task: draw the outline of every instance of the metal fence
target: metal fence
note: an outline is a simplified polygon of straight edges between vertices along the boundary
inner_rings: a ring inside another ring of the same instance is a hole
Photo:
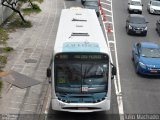
[[[6,19],[7,18],[11,15],[13,11],[11,9],[1,5],[1,0],[0,1],[0,24],[2,24]]]

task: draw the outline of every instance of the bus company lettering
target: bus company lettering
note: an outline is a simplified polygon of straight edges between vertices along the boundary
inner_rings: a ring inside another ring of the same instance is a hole
[[[78,47],[82,47],[82,48],[86,47],[97,48],[98,47],[99,49],[99,45],[97,43],[83,42],[74,42],[70,43],[72,42],[68,43],[69,42],[65,43],[64,47],[72,47],[70,48]]]

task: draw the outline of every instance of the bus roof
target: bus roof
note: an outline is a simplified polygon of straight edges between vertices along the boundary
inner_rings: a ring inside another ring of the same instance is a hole
[[[92,52],[107,53],[107,55],[109,51],[108,48],[105,38],[100,25],[98,18],[97,18],[95,10],[89,9],[85,9],[81,8],[83,9],[64,9],[62,10],[57,33],[54,49],[54,54],[62,52]]]

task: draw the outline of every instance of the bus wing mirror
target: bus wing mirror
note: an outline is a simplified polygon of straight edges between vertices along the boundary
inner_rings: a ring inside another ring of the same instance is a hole
[[[110,72],[112,72],[111,79],[113,79],[117,72],[117,71],[116,67],[112,64],[111,63],[112,67],[112,71]]]
[[[46,75],[48,78],[51,77],[51,68],[47,68],[47,72]]]
[[[113,66],[112,69],[112,75],[116,75],[117,71],[115,66]]]

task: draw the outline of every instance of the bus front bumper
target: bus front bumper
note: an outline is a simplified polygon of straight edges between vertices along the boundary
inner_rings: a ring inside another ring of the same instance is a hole
[[[110,100],[108,100],[106,99],[100,102],[96,103],[67,103],[60,101],[56,99],[52,99],[52,109],[58,111],[74,112],[80,113],[93,112],[106,111],[110,110]]]

